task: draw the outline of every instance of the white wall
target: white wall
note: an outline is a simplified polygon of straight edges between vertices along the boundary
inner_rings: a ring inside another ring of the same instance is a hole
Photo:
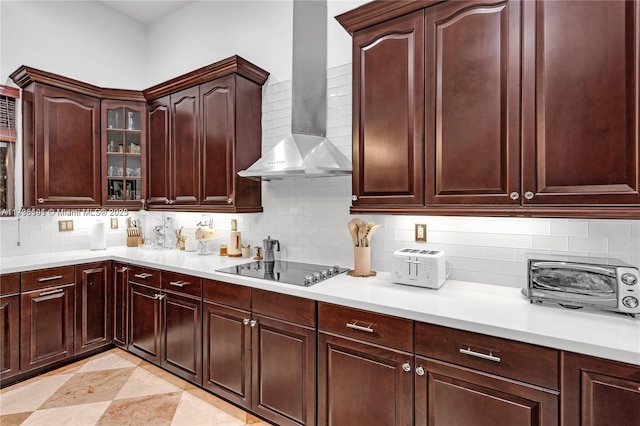
[[[453,268],[451,278],[512,286],[523,286],[526,273],[524,257],[526,252],[561,253],[598,257],[613,256],[640,267],[640,220],[621,220],[617,221],[576,219],[478,218],[360,215],[363,220],[382,224],[383,228],[373,238],[373,269],[381,271],[390,271],[392,251],[404,247],[423,247],[445,250]],[[230,229],[230,218],[237,217],[245,244],[262,245],[262,239],[268,236],[280,240],[283,250],[278,256],[286,259],[347,266],[353,266],[351,240],[345,224],[353,217],[349,214],[351,177],[265,182],[263,186],[264,213],[238,215],[212,214],[220,239],[213,244],[225,243]],[[64,217],[26,217],[0,220],[0,263],[10,262],[10,256],[89,248],[89,228],[96,218],[75,216],[75,231],[67,233],[58,233],[56,221]],[[328,79],[328,118],[327,135],[341,151],[351,159],[351,90],[350,37],[337,23],[329,33],[329,62]],[[289,68],[277,71],[278,77],[270,79],[264,89],[262,126],[263,130],[263,152],[269,149],[291,130],[291,86]],[[181,43],[163,44],[161,36],[149,38],[149,50],[155,52],[157,69],[151,70],[160,78],[161,71],[166,73],[168,78],[229,55],[225,54],[218,58],[205,57],[206,44],[195,41],[192,52]],[[265,61],[275,60],[290,51],[291,43],[287,40],[287,47],[255,43],[252,51],[244,38],[238,45],[247,52],[235,52],[272,72],[270,68],[256,59],[263,56]],[[202,217],[198,213],[171,213],[175,225],[190,233]],[[119,230],[108,230],[107,242],[108,246],[123,245],[125,240],[124,220],[121,216]],[[177,11],[184,20],[194,19],[212,6],[197,4]],[[415,223],[427,223],[429,244],[413,243],[413,227]],[[162,213],[136,214],[142,219],[147,233],[158,223]],[[333,15],[349,9],[354,2],[330,2],[329,22]],[[65,65],[52,56],[42,68],[47,70]],[[167,58],[182,58],[179,64],[166,63],[163,71],[161,62],[163,50]],[[2,1],[2,34],[4,38],[5,1]],[[192,37],[200,33],[197,28],[186,32]],[[275,3],[284,11],[288,1]],[[167,23],[178,18],[175,14],[167,18]],[[93,62],[94,52],[85,63]],[[226,41],[230,45],[234,39],[229,37]],[[193,65],[186,68],[185,61]]]
[[[8,1],[2,0],[0,6],[0,84],[15,86],[8,76],[19,67],[25,65],[69,77],[99,86],[129,89],[141,89],[146,87],[145,76],[146,59],[144,54],[146,47],[146,30],[144,26],[99,2],[57,1]]]

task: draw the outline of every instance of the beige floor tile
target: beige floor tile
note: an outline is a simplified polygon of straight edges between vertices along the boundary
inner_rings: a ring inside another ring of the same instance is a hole
[[[33,412],[24,412],[22,413],[17,413],[4,415],[0,415],[0,425],[5,426],[17,426],[22,424],[26,418],[30,416]]]
[[[47,409],[35,411],[32,415],[28,417],[22,425],[26,426],[37,425],[50,426],[54,425],[58,426],[73,425],[94,425],[98,421],[110,404],[110,401],[72,406]]]
[[[7,388],[0,396],[0,411],[3,415],[23,412],[34,411],[71,378],[74,374],[62,374],[45,377],[41,377],[35,381],[31,381],[28,385]]]
[[[63,385],[49,398],[41,405],[41,409],[92,403],[103,401],[111,401],[118,394],[135,370],[135,366],[128,368],[123,368],[115,370],[91,371],[83,373],[77,373]]]
[[[179,404],[170,426],[197,426],[201,425],[232,426],[244,426],[245,422],[209,404],[201,399],[196,397],[188,392],[183,392]]]
[[[183,390],[192,384],[183,379],[155,365],[146,363],[142,365],[140,367],[154,375],[163,379],[177,387]]]
[[[174,416],[182,392],[174,392],[174,393],[155,395],[124,399],[113,401],[96,425],[99,426],[119,426],[124,425],[147,426],[169,426]]]
[[[139,359],[137,363],[134,363],[129,360],[122,357],[118,354],[114,353],[109,353],[104,356],[97,358],[91,360],[86,363],[77,371],[81,373],[84,372],[93,371],[115,369],[127,368],[136,367],[139,363]]]
[[[176,392],[182,391],[181,387],[176,386],[168,381],[151,373],[143,368],[136,368],[114,399],[118,400],[123,399]]]
[[[238,407],[223,400],[204,390],[199,388],[184,391],[204,401],[214,407],[226,413],[235,418],[245,422],[247,414],[245,411]]]

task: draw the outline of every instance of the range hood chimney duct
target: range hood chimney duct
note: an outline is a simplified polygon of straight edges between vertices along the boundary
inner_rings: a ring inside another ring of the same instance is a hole
[[[309,177],[323,177],[345,175],[350,175],[352,171],[351,161],[344,156],[326,137],[327,109],[327,6],[326,1],[293,0],[292,112],[292,132],[246,170],[238,172],[239,176],[257,180],[264,180]]]

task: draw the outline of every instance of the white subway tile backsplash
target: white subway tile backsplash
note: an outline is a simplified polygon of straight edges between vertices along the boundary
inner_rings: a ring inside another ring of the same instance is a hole
[[[551,219],[550,226],[551,224],[551,234],[559,236],[577,236],[588,237],[588,227],[589,221],[587,220],[556,219]]]
[[[568,250],[569,241],[569,237],[559,236],[538,236],[534,235],[532,240],[533,248],[544,248],[556,250]]]
[[[608,249],[608,242],[606,238],[591,238],[573,237],[569,237],[569,250],[572,251],[595,252],[606,252]]]
[[[619,238],[631,238],[631,221],[604,221],[589,221],[589,237]]]
[[[609,253],[618,253],[630,255],[635,254],[640,254],[640,240],[636,239],[629,239],[613,238],[609,238]]]

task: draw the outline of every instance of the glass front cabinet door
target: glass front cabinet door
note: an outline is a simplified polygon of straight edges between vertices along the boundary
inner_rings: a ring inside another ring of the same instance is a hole
[[[130,209],[137,209],[143,206],[145,186],[143,179],[145,175],[145,162],[143,157],[145,148],[145,129],[146,105],[141,102],[114,101],[109,100],[102,102],[102,145],[103,159],[102,163],[103,187],[102,199],[104,205],[126,207]]]

